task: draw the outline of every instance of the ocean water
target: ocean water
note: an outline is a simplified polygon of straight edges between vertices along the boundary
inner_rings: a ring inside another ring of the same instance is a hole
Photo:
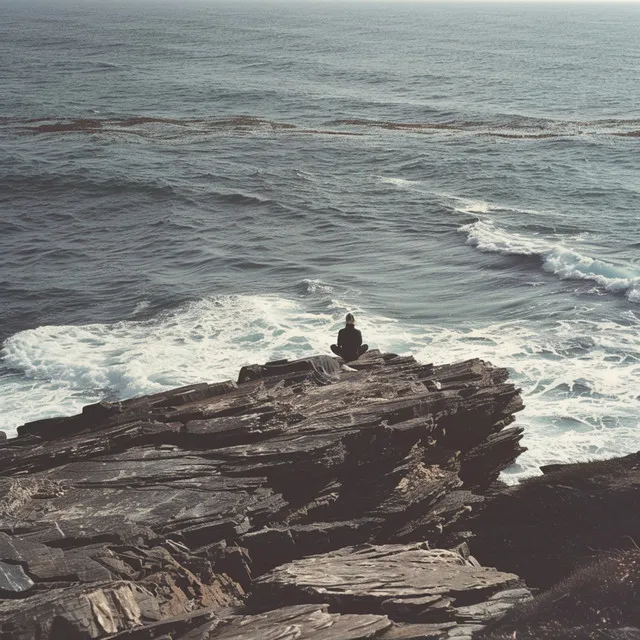
[[[539,465],[607,457],[640,450],[640,110],[640,5],[347,3],[317,2],[49,2],[8,1],[0,9],[0,429],[12,434],[24,421],[73,413],[97,399],[120,399],[195,382],[234,378],[242,364],[328,352],[347,311],[353,311],[369,345],[439,364],[478,356],[508,369],[523,392],[526,408],[519,416],[529,450],[506,475],[509,482],[538,472]]]

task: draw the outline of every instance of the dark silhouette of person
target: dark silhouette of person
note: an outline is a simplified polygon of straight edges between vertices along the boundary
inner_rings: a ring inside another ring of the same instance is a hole
[[[346,316],[346,326],[338,332],[337,345],[334,344],[330,347],[333,353],[343,358],[345,362],[356,360],[368,350],[368,344],[362,344],[362,336],[360,331],[355,328],[355,318],[350,312]]]

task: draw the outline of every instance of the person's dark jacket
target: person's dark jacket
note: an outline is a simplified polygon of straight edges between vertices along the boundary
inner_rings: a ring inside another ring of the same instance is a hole
[[[358,358],[358,349],[362,344],[362,333],[352,325],[348,325],[339,331],[337,343],[342,350],[343,356],[346,361],[352,360]]]

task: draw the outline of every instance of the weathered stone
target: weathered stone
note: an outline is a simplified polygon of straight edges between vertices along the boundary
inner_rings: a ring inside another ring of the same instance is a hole
[[[184,640],[188,637],[197,640],[207,640],[213,632],[222,621],[209,611],[196,610],[197,611],[157,622],[152,622],[109,636],[109,640]],[[191,630],[196,630],[196,636],[190,635]]]
[[[240,544],[246,547],[253,558],[253,567],[256,575],[260,575],[276,566],[304,556],[325,552],[369,541],[384,522],[383,518],[363,518],[358,520],[330,522],[316,522],[305,525],[294,525],[287,527],[266,528],[246,534],[240,538]]]
[[[257,608],[308,602],[323,602],[330,605],[333,611],[344,613],[366,612],[389,615],[394,620],[420,622],[456,620],[458,607],[483,602],[497,592],[521,584],[518,576],[480,567],[452,551],[427,549],[423,544],[410,545],[366,545],[348,548],[322,555],[312,556],[278,567],[254,582],[250,603]]]
[[[180,640],[198,640],[204,638],[211,640],[263,640],[281,638],[289,638],[298,640],[367,640],[384,637],[383,632],[392,627],[392,623],[386,616],[366,615],[338,615],[327,612],[328,606],[314,604],[287,607],[255,615],[236,618],[221,624],[211,633],[202,634],[201,630],[196,630]]]
[[[36,638],[99,638],[141,625],[146,621],[160,620],[161,616],[157,601],[152,592],[140,586],[125,581],[107,584],[82,586],[63,590],[57,589],[35,595],[25,600],[0,601],[0,637],[6,637],[12,640],[32,640]]]
[[[526,602],[532,599],[532,594],[527,588],[518,588],[501,591],[493,595],[485,601],[480,603],[458,608],[456,612],[456,620],[462,623],[471,624],[486,624],[491,621],[496,621],[503,617],[514,605]]]
[[[382,640],[442,640],[448,637],[449,631],[458,630],[458,625],[454,622],[443,622],[439,623],[409,624],[404,623],[396,624],[393,628],[386,632],[381,636]]]
[[[228,615],[254,587],[255,578],[283,563],[361,543],[452,539],[476,498],[467,489],[485,486],[520,453],[520,431],[505,429],[522,405],[518,389],[505,383],[507,373],[479,360],[442,366],[419,365],[412,357],[369,351],[346,372],[335,358],[323,356],[244,367],[237,383],[201,384],[115,403],[103,402],[86,407],[78,416],[37,421],[19,428],[19,436],[0,445],[0,557],[7,583],[17,584],[13,601],[0,606],[0,622],[17,638],[71,636],[80,628],[87,638],[113,634],[132,640],[154,640],[207,627],[206,634],[233,633],[245,623]],[[296,623],[309,638],[334,639],[375,637],[396,630],[384,616],[388,612],[399,619],[454,620],[456,608],[481,602],[499,587],[465,588],[475,594],[468,603],[456,592],[424,592],[424,583],[398,574],[412,596],[397,592],[383,599],[363,595],[352,615],[328,614],[320,604]],[[143,617],[110,611],[121,596],[148,612]],[[464,571],[494,574],[453,553]],[[251,619],[250,624],[265,631],[265,617]],[[285,618],[273,616],[273,628],[285,628]],[[216,619],[197,617],[206,611],[217,613]],[[322,619],[329,627],[313,626]]]
[[[29,590],[34,586],[34,582],[26,574],[22,566],[18,564],[10,564],[0,561],[0,597],[9,597],[24,593]]]

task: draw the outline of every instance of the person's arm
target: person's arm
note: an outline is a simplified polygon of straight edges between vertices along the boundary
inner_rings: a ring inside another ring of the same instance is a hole
[[[356,342],[355,346],[358,348],[361,346],[363,341],[361,332],[359,331],[361,330],[356,330]]]
[[[341,348],[345,345],[343,343],[344,329],[340,329],[338,335],[337,341],[337,345]]]

